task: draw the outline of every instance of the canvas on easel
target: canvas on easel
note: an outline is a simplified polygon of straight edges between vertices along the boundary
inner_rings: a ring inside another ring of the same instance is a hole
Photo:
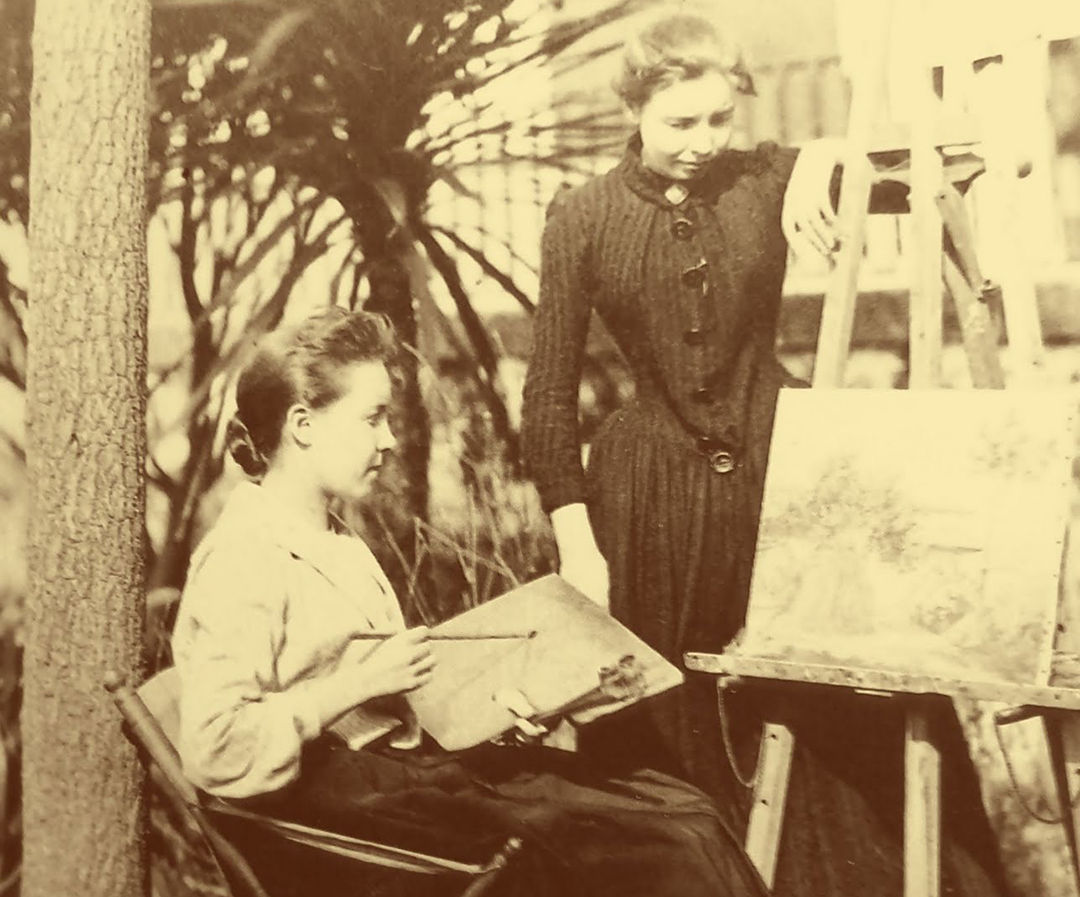
[[[1021,685],[1046,685],[1049,679],[1075,442],[1074,398],[1063,392],[994,391],[792,390],[781,394],[769,463],[746,628],[736,650],[748,656]]]

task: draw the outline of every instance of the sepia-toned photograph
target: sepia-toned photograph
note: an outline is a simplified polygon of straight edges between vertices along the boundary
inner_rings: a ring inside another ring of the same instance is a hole
[[[240,0],[0,0],[0,897],[1080,897],[1080,534],[1080,95],[1080,2],[1068,0]]]

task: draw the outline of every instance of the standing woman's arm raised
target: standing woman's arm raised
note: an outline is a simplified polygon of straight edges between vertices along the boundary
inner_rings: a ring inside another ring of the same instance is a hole
[[[835,169],[844,162],[845,141],[835,138],[819,138],[804,145],[799,152],[785,191],[782,213],[782,228],[789,245],[800,257],[818,255],[829,257],[838,246],[839,235],[836,229],[836,218],[830,193],[830,189]]]
[[[827,137],[806,142],[799,151],[784,194],[782,217],[783,234],[797,255],[813,258],[815,254],[830,258],[848,235],[842,232],[835,208],[839,197],[840,182],[838,176],[843,168],[853,163],[847,138]],[[868,156],[858,156],[854,163],[863,166],[871,180],[869,211],[881,213],[902,213],[908,210],[908,186],[899,179],[877,179]]]
[[[579,394],[584,350],[592,309],[592,282],[589,257],[590,224],[581,190],[558,195],[549,209],[541,250],[540,298],[534,321],[533,348],[525,383],[523,400],[522,445],[527,470],[537,487],[544,510],[550,514],[559,555],[561,575],[596,602],[608,606],[608,568],[598,548],[586,514],[584,477],[579,426]]]

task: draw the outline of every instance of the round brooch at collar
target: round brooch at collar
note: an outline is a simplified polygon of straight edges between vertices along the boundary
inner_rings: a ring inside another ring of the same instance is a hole
[[[664,196],[672,205],[677,206],[681,205],[689,196],[689,191],[684,185],[677,183],[672,183],[665,191]]]

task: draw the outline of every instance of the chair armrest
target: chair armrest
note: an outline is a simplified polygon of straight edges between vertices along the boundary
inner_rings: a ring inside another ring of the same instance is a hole
[[[500,868],[505,864],[509,856],[520,848],[521,842],[516,838],[510,838],[489,861],[483,864],[467,863],[374,842],[252,812],[214,798],[203,800],[203,810],[209,813],[243,820],[290,841],[341,856],[414,872],[433,874],[452,872],[475,876]]]

